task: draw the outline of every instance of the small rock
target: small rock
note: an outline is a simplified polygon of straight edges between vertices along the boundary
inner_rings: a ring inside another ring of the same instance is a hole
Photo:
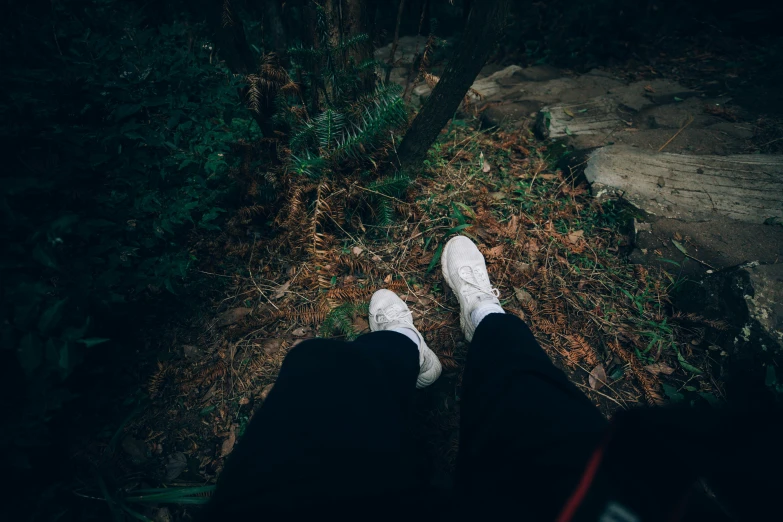
[[[503,200],[507,198],[509,196],[504,192],[492,192],[488,194],[492,199],[497,200]]]
[[[382,259],[380,256],[376,255],[373,255],[371,259],[372,261],[378,263],[382,261]]]
[[[364,251],[363,249],[357,246],[356,246],[352,248],[352,253],[357,257],[361,255]]]

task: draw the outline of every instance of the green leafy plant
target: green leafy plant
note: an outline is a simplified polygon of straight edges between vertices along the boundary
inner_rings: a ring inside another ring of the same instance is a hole
[[[11,420],[1,439],[1,446],[46,444],[45,423],[73,394],[64,383],[89,350],[98,350],[114,333],[105,331],[106,319],[151,296],[179,292],[193,258],[184,246],[190,231],[218,231],[225,199],[232,191],[231,169],[239,163],[238,144],[251,143],[261,136],[238,96],[245,79],[230,74],[214,56],[213,44],[205,38],[200,26],[184,22],[150,24],[132,4],[110,0],[84,4],[75,0],[52,3],[51,22],[7,27],[6,34],[24,42],[39,42],[16,50],[3,48],[7,101],[0,109],[2,139],[14,152],[1,179],[0,207],[9,226],[3,227],[2,240],[7,249],[2,267],[2,307],[4,320],[0,329],[5,346],[15,351],[18,366],[3,368],[8,372],[23,372],[26,382],[24,415]],[[23,12],[8,17],[26,19]]]
[[[276,122],[289,129],[288,145],[290,152],[287,165],[289,170],[298,175],[317,178],[341,171],[346,164],[363,162],[373,152],[393,142],[394,131],[407,122],[407,113],[397,85],[382,85],[370,89],[360,80],[377,66],[376,60],[367,60],[357,64],[352,58],[342,59],[350,50],[367,41],[368,36],[362,33],[335,43],[330,40],[325,11],[315,4],[317,47],[298,45],[288,50],[292,63],[291,77],[301,78],[301,97],[281,89],[277,97]]]

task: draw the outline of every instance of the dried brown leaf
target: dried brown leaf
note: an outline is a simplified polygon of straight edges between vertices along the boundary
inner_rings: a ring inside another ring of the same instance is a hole
[[[653,375],[657,375],[661,374],[670,375],[675,371],[673,368],[662,362],[658,362],[644,366],[644,369],[653,374]]]
[[[232,451],[236,441],[236,436],[235,429],[232,427],[231,431],[230,431],[228,436],[222,444],[221,448],[220,457],[225,457],[229,455]]]
[[[600,364],[595,366],[591,372],[588,379],[589,385],[593,390],[598,390],[606,384],[607,378],[604,366]]]
[[[236,323],[240,321],[252,312],[252,308],[244,307],[239,307],[229,310],[228,310],[220,315],[218,319],[217,326],[222,327],[228,326]]]

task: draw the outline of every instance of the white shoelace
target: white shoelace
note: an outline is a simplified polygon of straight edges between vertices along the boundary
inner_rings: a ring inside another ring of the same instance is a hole
[[[498,300],[500,294],[498,289],[491,286],[486,271],[474,267],[466,266],[459,269],[459,275],[462,280],[470,286],[461,288],[461,293],[466,297],[470,297],[471,295],[480,294],[478,299],[483,300],[487,298],[481,296],[491,296]],[[463,275],[463,269],[465,268],[469,269],[472,276],[473,281]],[[479,283],[485,283],[482,287]]]
[[[409,310],[403,310],[394,305],[375,314],[375,319],[378,324],[390,323],[398,321],[413,327],[412,312]]]

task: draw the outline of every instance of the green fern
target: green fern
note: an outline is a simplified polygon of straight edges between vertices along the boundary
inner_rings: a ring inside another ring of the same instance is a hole
[[[391,226],[395,220],[395,212],[389,200],[385,198],[378,198],[374,204],[374,209],[376,212],[376,221],[378,226],[384,227]]]
[[[359,45],[368,41],[369,39],[369,35],[365,33],[354,36],[340,43],[335,49],[335,51],[340,52],[345,52],[351,50],[355,48]]]
[[[390,131],[406,121],[407,116],[402,98],[398,95],[392,95],[387,88],[376,89],[375,95],[367,99],[362,111],[359,122],[354,124],[354,128],[345,133],[335,149],[333,156],[337,159],[351,158],[356,159],[378,147],[387,137],[387,132],[390,138]]]
[[[354,340],[358,335],[353,326],[353,321],[355,316],[367,315],[369,312],[369,304],[366,302],[355,303],[349,302],[340,305],[330,311],[321,325],[320,330],[321,337],[333,337],[342,335],[348,340]]]
[[[401,198],[406,192],[412,181],[410,177],[402,173],[397,173],[395,175],[377,180],[369,184],[367,188],[372,191],[383,195],[397,198]]]
[[[304,175],[313,178],[318,178],[322,175],[327,163],[324,158],[310,154],[308,151],[302,156],[291,155],[291,170],[300,175]]]
[[[340,113],[330,108],[314,118],[312,125],[314,129],[314,133],[318,140],[320,148],[324,151],[329,151],[336,142],[338,137],[344,132],[345,124],[345,117]]]

